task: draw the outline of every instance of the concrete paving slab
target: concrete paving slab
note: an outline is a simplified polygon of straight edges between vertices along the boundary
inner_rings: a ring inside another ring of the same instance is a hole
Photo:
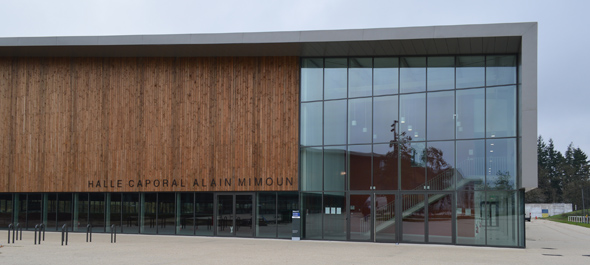
[[[40,245],[34,245],[33,232],[23,232],[23,241],[18,241],[14,244],[6,244],[6,230],[0,231],[0,244],[5,245],[0,250],[0,264],[238,264],[390,264],[394,263],[403,264],[590,264],[590,229],[581,227],[541,220],[534,220],[530,223],[526,223],[527,249],[433,245],[370,243],[318,241],[295,241],[285,240],[179,236],[121,235],[117,235],[117,243],[110,244],[110,234],[93,234],[93,243],[85,243],[86,235],[82,233],[70,233],[69,246],[61,246],[61,234],[56,232],[47,232],[45,241]]]

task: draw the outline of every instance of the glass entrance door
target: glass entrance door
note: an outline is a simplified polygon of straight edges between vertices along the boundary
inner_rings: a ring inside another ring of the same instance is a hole
[[[254,198],[253,194],[217,194],[216,197],[216,228],[216,235],[222,236],[254,237],[253,220],[253,202]]]
[[[453,243],[453,224],[452,220],[453,210],[453,195],[450,193],[417,193],[413,194],[405,194],[401,195],[401,215],[403,216],[401,225],[402,231],[402,242],[408,242],[450,243]]]
[[[366,241],[389,242],[397,242],[396,231],[397,231],[396,214],[396,205],[395,194],[387,194],[371,193],[369,194],[351,194],[349,201],[349,211],[350,215],[349,220],[349,234],[351,240]]]

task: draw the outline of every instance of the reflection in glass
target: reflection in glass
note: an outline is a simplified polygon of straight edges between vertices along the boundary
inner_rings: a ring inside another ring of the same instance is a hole
[[[371,195],[367,194],[358,195],[356,194],[350,194],[350,239],[352,240],[365,241],[369,241],[371,238],[371,234],[373,233],[372,224],[373,219]]]
[[[456,59],[456,88],[482,87],[485,83],[485,56],[457,56]]]
[[[58,201],[57,194],[55,193],[46,194],[48,193],[44,194],[45,200],[45,204],[44,223],[46,227],[46,230],[53,231],[57,229],[57,222],[56,224],[57,216],[57,205]],[[0,207],[0,215],[2,214],[1,209]]]
[[[455,171],[454,167],[455,159],[454,150],[455,146],[453,141],[444,141],[442,142],[428,142],[427,155],[427,181],[426,185],[428,190],[443,190],[454,189],[454,185]]]
[[[12,221],[13,205],[12,194],[3,193],[1,194],[0,195],[0,227],[8,227],[9,224],[13,223]]]
[[[359,99],[353,99],[349,100],[348,117],[349,120],[348,125],[349,134],[348,132],[348,144],[371,143],[372,133],[372,98],[361,98]]]
[[[308,58],[302,60],[301,73],[301,101],[306,101],[323,100],[323,58]]]
[[[427,79],[427,83],[428,91],[455,89],[455,70],[454,66],[455,62],[455,57],[428,57]]]
[[[122,219],[126,227],[123,229],[123,233],[139,233],[139,221],[140,197],[138,193],[122,193]]]
[[[398,155],[397,144],[392,146],[389,144],[374,144],[373,147],[373,184],[377,190],[398,190]]]
[[[346,240],[347,234],[347,221],[346,223],[347,213],[346,208],[347,206],[345,193],[337,193],[324,193],[324,239],[333,240]]]
[[[451,194],[429,194],[428,213],[428,243],[452,243],[452,214],[453,202]]]
[[[485,122],[485,91],[484,87],[479,89],[456,90],[456,110],[457,114],[456,129],[456,139],[480,138],[484,138]]]
[[[57,229],[61,229],[64,224],[68,224],[69,229],[72,229],[72,217],[73,197],[72,193],[58,193],[57,218]]]
[[[204,235],[209,236],[213,235],[213,225],[214,203],[214,197],[212,193],[195,193],[195,226],[194,230],[196,235]]]
[[[347,122],[346,114],[347,112],[347,100],[338,100],[336,101],[324,101],[324,145],[333,145],[346,144]]]
[[[468,141],[456,141],[456,172],[457,190],[471,189],[482,190],[484,189],[486,171],[485,152],[485,140],[472,140]]]
[[[323,210],[322,203],[322,193],[301,193],[302,206],[301,215],[303,227],[302,231],[303,233],[303,238],[308,239],[322,239]]]
[[[375,97],[373,107],[373,143],[388,143],[391,141],[398,140],[394,137],[394,133],[398,132],[400,128],[396,128],[396,132],[392,131],[395,127],[399,127],[398,108],[398,96],[386,96],[382,97]]]
[[[88,212],[88,193],[74,193],[75,206],[74,207],[74,218],[73,231],[84,231],[88,223],[89,225]]]
[[[518,216],[520,216],[518,209],[517,191],[495,191],[487,193],[486,207],[485,211],[487,230],[487,245],[496,246],[518,246]]]
[[[516,84],[516,69],[517,61],[516,56],[512,55],[498,55],[496,56],[487,56],[486,61],[486,85],[489,86],[501,85]]]
[[[332,146],[324,148],[324,191],[344,191],[346,188],[346,181],[347,176],[346,163],[346,146]]]
[[[401,153],[401,180],[402,190],[421,190],[425,189],[426,171],[425,169],[426,165],[426,155],[425,142],[411,143],[407,142],[403,144],[400,143]]]
[[[256,226],[256,236],[259,237],[275,238],[277,233],[277,222],[276,199],[276,193],[263,193],[258,193],[257,198]]]
[[[512,190],[516,189],[516,177],[517,173],[516,168],[516,139],[513,138],[509,139],[492,139],[486,141],[486,151],[487,175],[486,182],[488,189],[507,190]]]
[[[395,207],[395,195],[387,194],[375,194],[375,229],[376,233],[375,236],[377,242],[397,242],[396,237]]]
[[[278,211],[277,213],[279,217],[277,227],[278,225],[278,238],[292,238],[292,210],[300,210],[299,205],[299,197],[297,192],[278,192]]]
[[[450,140],[454,139],[455,130],[454,113],[454,98],[455,96],[453,91],[446,91],[444,92],[428,93],[427,101],[428,103],[427,116],[428,140]]]
[[[400,92],[402,93],[421,92],[426,90],[426,57],[400,57]]]
[[[123,227],[121,211],[122,211],[121,202],[121,193],[106,193],[107,204],[106,205],[107,209],[106,210],[106,228],[107,232],[111,232],[110,226],[113,224],[118,227],[117,232],[120,232],[120,230]]]
[[[349,181],[350,185],[350,190],[369,190],[371,186],[371,145],[349,145],[348,148]]]
[[[332,99],[347,98],[347,58],[325,58],[324,81],[324,99],[328,100]]]
[[[158,230],[158,234],[175,234],[175,198],[174,193],[158,193],[158,213],[157,220]]]
[[[486,95],[486,137],[509,137],[516,136],[516,86],[506,86],[504,87],[499,87],[487,88]]]
[[[323,162],[322,147],[311,147],[309,148],[301,148],[301,153],[300,157],[301,161],[301,189],[304,191],[322,191]]]
[[[373,94],[376,96],[379,95],[398,94],[398,78],[399,76],[398,71],[399,65],[398,58],[394,57],[386,57],[384,58],[374,58],[374,67],[373,71],[374,79],[374,90]]]
[[[194,214],[194,193],[176,193],[177,199],[179,203],[178,207],[180,211],[177,216],[178,220],[177,225],[177,229],[176,233],[178,234],[193,235],[195,231],[196,225],[196,220]]]
[[[426,215],[424,205],[425,207],[425,196],[421,194],[406,194],[402,196],[402,232],[403,230],[402,241],[405,242],[425,242],[425,219]]]
[[[234,226],[233,195],[217,194],[217,235],[222,236],[232,236],[234,233]]]
[[[322,121],[323,103],[321,102],[315,102],[311,103],[301,103],[301,118],[300,116],[301,123],[300,144],[306,146],[313,146],[322,144],[322,133],[323,119]]]
[[[349,58],[349,78],[348,82],[349,90],[349,97],[357,97],[372,96],[372,58]]]
[[[483,216],[484,210],[481,205],[486,206],[480,202],[485,201],[485,193],[482,191],[474,191],[471,189],[466,188],[464,192],[457,192],[456,211],[456,244],[475,245],[485,245],[485,220]]]
[[[400,139],[419,141],[425,139],[426,127],[426,110],[425,93],[419,93],[421,94],[400,95],[400,129],[401,127],[400,135]]]
[[[156,212],[157,214],[157,193],[141,193],[141,217],[140,215],[141,228],[140,233],[151,234],[157,234]]]
[[[235,230],[236,236],[249,237],[253,236],[254,229],[253,224],[253,195],[236,195],[236,203],[235,208],[236,212],[235,219]]]

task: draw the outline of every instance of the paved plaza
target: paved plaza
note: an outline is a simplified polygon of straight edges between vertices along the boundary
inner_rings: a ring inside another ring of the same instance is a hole
[[[34,245],[33,232],[23,232],[23,241],[18,241],[14,244],[6,244],[7,234],[5,230],[0,231],[0,242],[3,246],[0,250],[0,264],[257,264],[435,264],[590,264],[590,229],[581,227],[541,220],[534,220],[526,225],[527,245],[526,249],[407,244],[364,243],[320,241],[295,241],[285,240],[176,236],[124,235],[118,234],[116,244],[110,244],[110,234],[93,234],[93,243],[86,243],[85,233],[69,233],[69,246],[60,246],[61,233],[47,232],[45,241],[40,245]]]

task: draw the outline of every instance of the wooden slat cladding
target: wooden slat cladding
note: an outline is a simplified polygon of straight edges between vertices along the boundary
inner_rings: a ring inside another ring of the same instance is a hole
[[[39,192],[222,191],[298,191],[299,61],[296,57],[209,57],[203,58],[0,58],[0,192]]]

